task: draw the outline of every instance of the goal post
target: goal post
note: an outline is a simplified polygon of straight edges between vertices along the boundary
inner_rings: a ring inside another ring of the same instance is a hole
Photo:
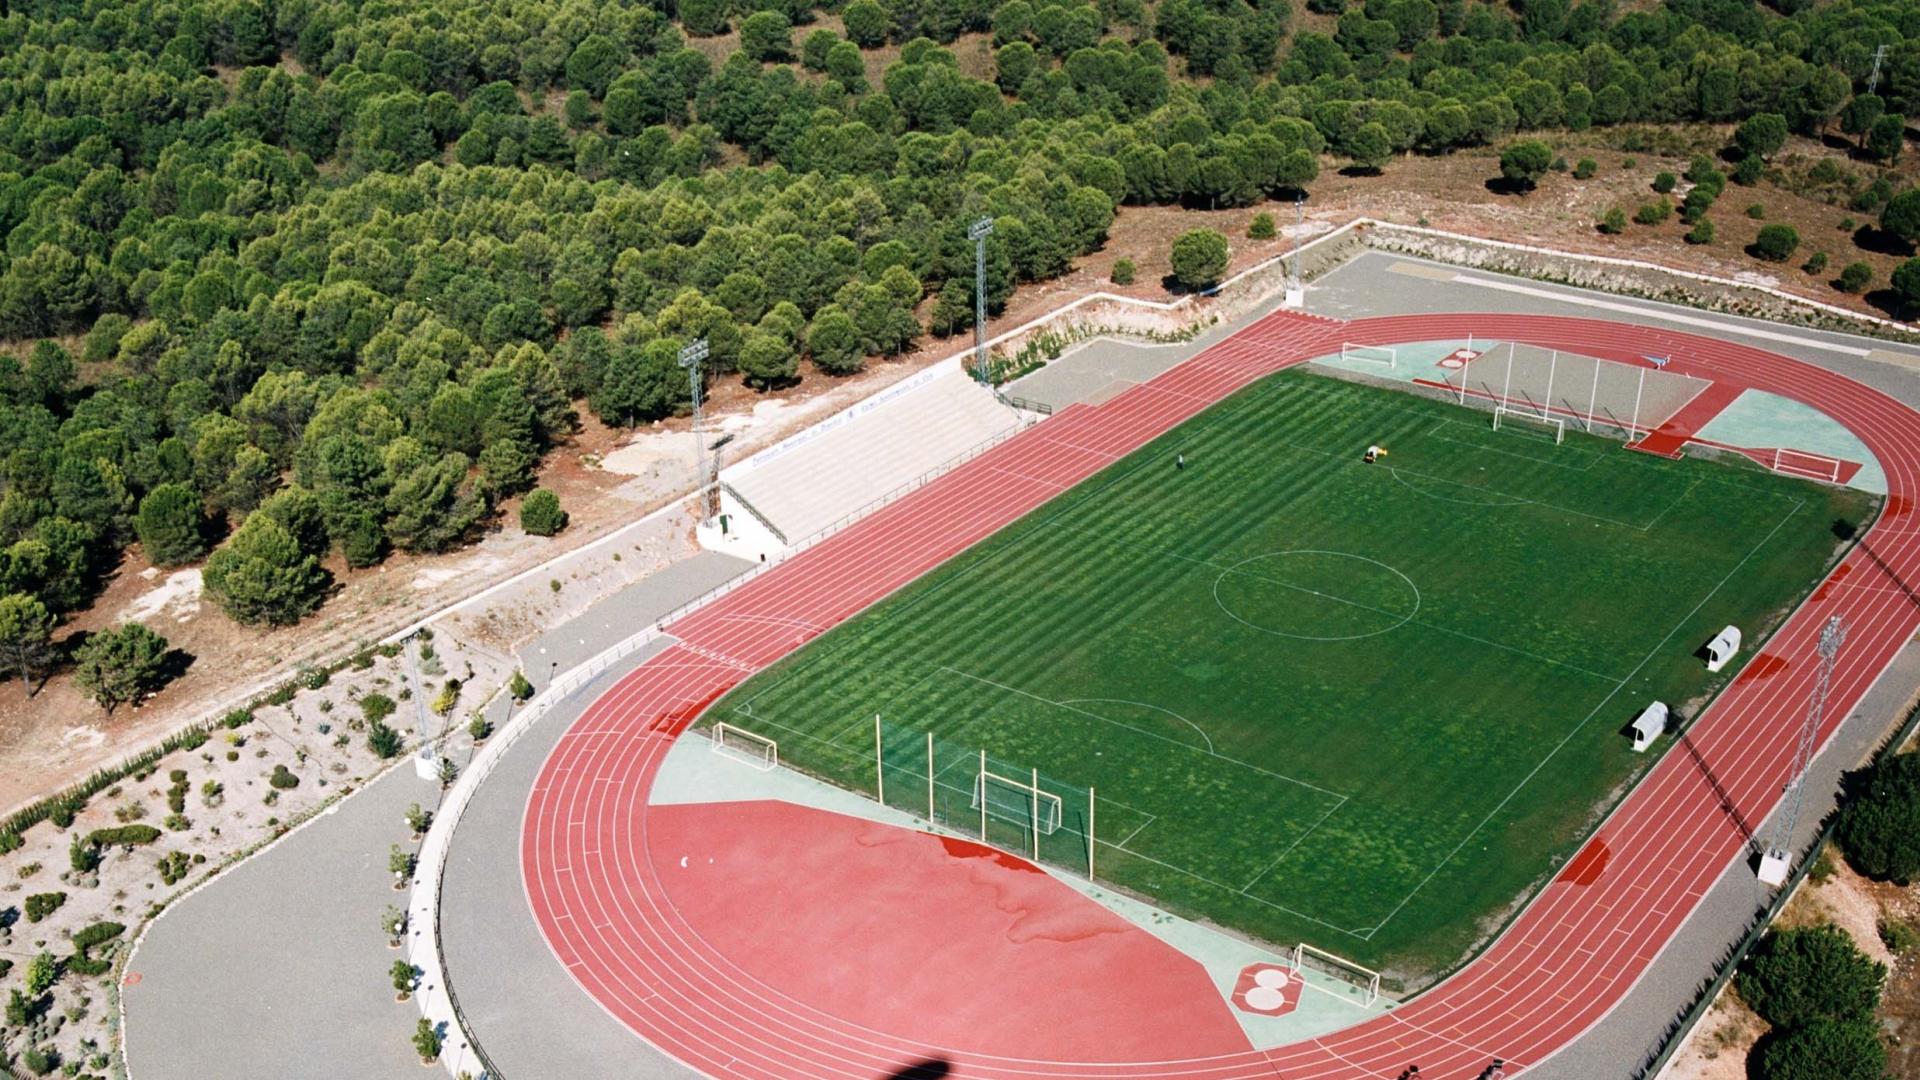
[[[1350,985],[1357,991],[1364,1005],[1373,1005],[1379,999],[1380,973],[1302,941],[1294,949],[1291,958],[1291,968],[1297,974],[1312,971]]]
[[[1844,463],[1840,459],[1803,451],[1782,448],[1775,450],[1771,466],[1772,470],[1790,475],[1833,483],[1839,482]]]
[[[1550,436],[1555,444],[1564,443],[1565,419],[1527,409],[1518,409],[1502,405],[1495,408],[1492,418],[1492,428],[1497,431],[1507,427],[1517,427],[1524,431],[1536,432]]]
[[[770,771],[779,765],[777,740],[754,733],[725,722],[717,722],[711,730],[713,752],[742,762],[764,771]]]
[[[1397,365],[1397,351],[1394,347],[1364,345],[1343,341],[1341,352],[1342,361],[1357,361],[1374,364],[1393,370]]]
[[[971,806],[981,814],[984,836],[988,817],[1032,833],[1036,846],[1039,837],[1050,836],[1061,828],[1064,817],[1064,804],[1060,796],[1042,789],[1036,780],[1006,776],[989,770],[983,753],[981,767],[976,774]]]

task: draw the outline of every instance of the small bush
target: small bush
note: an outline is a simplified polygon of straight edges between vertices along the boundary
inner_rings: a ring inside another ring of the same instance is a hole
[[[1838,226],[1839,231],[1851,233],[1857,229],[1857,223],[1852,217],[1846,217],[1841,220]]]
[[[529,534],[546,537],[555,535],[566,526],[568,518],[555,493],[545,488],[537,488],[526,496],[521,505],[519,514],[522,528]]]
[[[1633,218],[1639,224],[1651,226],[1661,224],[1671,216],[1672,210],[1672,205],[1664,200],[1656,203],[1645,204],[1638,208]]]
[[[1799,244],[1798,232],[1791,226],[1783,224],[1771,224],[1762,228],[1752,246],[1751,253],[1757,258],[1772,262],[1783,262],[1789,259]]]
[[[1110,276],[1111,283],[1118,285],[1130,285],[1135,281],[1136,268],[1134,262],[1127,258],[1120,258],[1114,264]]]
[[[1672,192],[1677,184],[1677,178],[1672,172],[1662,171],[1657,174],[1651,184],[1652,190],[1663,195]]]
[[[1746,216],[1755,220],[1764,220],[1766,216],[1766,212],[1765,208],[1762,204],[1756,203],[1748,206],[1745,211]]]
[[[1858,261],[1848,265],[1841,271],[1837,284],[1841,291],[1854,294],[1862,292],[1871,283],[1873,276],[1872,267],[1866,262]]]
[[[90,843],[103,848],[119,846],[137,846],[151,843],[163,835],[161,830],[150,825],[136,824],[110,828],[98,829],[89,834],[86,839]]]
[[[448,679],[430,707],[433,713],[440,716],[445,716],[449,715],[457,703],[461,688],[460,679]]]
[[[298,787],[300,783],[300,778],[287,769],[284,763],[275,765],[268,782],[271,787],[280,790],[286,790]]]
[[[222,718],[221,726],[228,730],[235,730],[253,721],[254,717],[252,711],[245,709],[236,709],[228,713]]]
[[[1904,920],[1888,918],[1880,918],[1877,927],[1878,935],[1888,950],[1897,956],[1903,956],[1920,946],[1920,928],[1916,928],[1913,924]]]
[[[24,902],[24,912],[29,922],[38,923],[66,903],[67,896],[65,892],[50,892],[29,895]]]
[[[360,698],[359,706],[365,719],[371,723],[376,723],[384,720],[396,711],[398,705],[390,698],[380,693],[370,693]]]
[[[170,831],[183,832],[192,828],[192,822],[182,813],[175,813],[167,816],[163,821],[164,827]]]
[[[467,728],[470,738],[476,743],[483,741],[492,733],[492,726],[482,714],[476,712],[471,718]]]
[[[1687,243],[1695,245],[1702,245],[1712,243],[1715,235],[1715,226],[1711,220],[1702,218],[1693,225],[1684,238]]]
[[[367,742],[369,749],[381,759],[389,759],[400,753],[403,747],[403,739],[394,729],[379,721],[370,722]]]
[[[1245,234],[1251,239],[1272,239],[1278,234],[1273,214],[1263,212],[1255,215],[1251,220]]]
[[[298,680],[302,687],[308,690],[318,690],[326,686],[330,680],[330,673],[323,667],[311,667],[303,670],[298,676]]]
[[[1625,231],[1627,224],[1627,218],[1623,210],[1617,207],[1608,209],[1599,222],[1597,227],[1600,232],[1611,235],[1616,235]]]
[[[48,1048],[30,1047],[21,1054],[21,1062],[29,1071],[39,1076],[49,1075],[58,1067],[59,1059],[56,1051]]]
[[[1736,183],[1747,186],[1757,183],[1763,177],[1765,164],[1758,156],[1750,156],[1743,159],[1736,165],[1731,174],[1731,179]]]
[[[533,696],[534,688],[521,671],[515,670],[509,684],[509,691],[514,700],[523,702]]]
[[[1572,173],[1573,178],[1580,180],[1585,180],[1594,176],[1597,171],[1597,164],[1592,158],[1581,158],[1575,166]]]
[[[0,854],[8,854],[23,846],[23,840],[17,831],[0,833]]]
[[[174,851],[157,860],[156,866],[164,884],[173,885],[186,877],[191,868],[191,860],[185,852]]]
[[[1827,253],[1823,251],[1816,251],[1802,266],[1802,270],[1809,274],[1819,274],[1825,269],[1829,261]]]
[[[284,706],[292,702],[297,693],[297,688],[293,683],[280,685],[265,697],[265,703],[272,706]]]
[[[75,837],[70,844],[69,853],[70,868],[76,874],[88,874],[97,869],[103,859],[99,847],[85,838]]]

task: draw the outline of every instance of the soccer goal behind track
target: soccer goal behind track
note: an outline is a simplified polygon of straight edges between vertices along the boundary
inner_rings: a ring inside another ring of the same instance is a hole
[[[1372,1005],[1379,999],[1380,973],[1303,942],[1295,946],[1291,959],[1291,969],[1297,973],[1312,971],[1350,985],[1357,991],[1363,1005]]]
[[[778,745],[776,740],[750,732],[721,721],[711,728],[712,751],[750,765],[763,771],[770,771],[779,765]]]
[[[1397,367],[1397,351],[1394,347],[1361,345],[1353,343],[1343,343],[1341,351],[1342,359],[1346,361],[1356,361],[1374,365],[1391,370]]]
[[[1771,469],[1776,472],[1834,483],[1839,483],[1844,463],[1839,459],[1797,450],[1775,449]]]

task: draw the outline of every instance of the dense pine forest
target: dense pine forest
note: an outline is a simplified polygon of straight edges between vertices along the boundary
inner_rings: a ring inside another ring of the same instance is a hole
[[[336,551],[350,568],[460,545],[482,531],[586,410],[613,426],[647,422],[685,409],[687,385],[673,358],[684,340],[709,339],[715,377],[774,387],[810,368],[834,375],[972,325],[970,219],[993,216],[986,295],[996,310],[1019,283],[1053,279],[1103,242],[1121,204],[1245,206],[1310,188],[1322,168],[1376,168],[1396,155],[1504,144],[1517,133],[1776,116],[1799,132],[1851,131],[1868,156],[1895,157],[1920,98],[1920,5],[1893,2],[1516,0],[1512,7],[1465,0],[1309,0],[1304,12],[1281,0],[859,0],[822,10],[799,0],[561,3],[545,0],[167,0],[0,3],[0,462],[0,637],[17,667],[33,668],[61,614],[84,608],[132,541],[155,566],[205,562],[206,589],[236,620],[289,624],[321,603]]]

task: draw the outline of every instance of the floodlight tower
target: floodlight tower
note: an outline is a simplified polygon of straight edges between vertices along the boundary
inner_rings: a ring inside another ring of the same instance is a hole
[[[976,310],[976,359],[975,364],[976,378],[983,384],[990,381],[987,360],[985,338],[986,319],[984,279],[984,247],[986,238],[993,232],[994,222],[990,216],[984,216],[974,221],[967,231],[967,238],[975,243],[976,251],[976,286],[975,290]]]
[[[692,433],[694,437],[697,493],[701,509],[702,522],[710,519],[717,511],[717,488],[710,484],[706,462],[706,453],[702,432],[702,402],[700,365],[709,355],[708,339],[700,338],[682,347],[678,355],[678,364],[689,373],[692,413]]]
[[[1873,59],[1873,65],[1867,87],[1867,94],[1871,96],[1876,94],[1878,81],[1880,77],[1882,65],[1887,49],[1886,44],[1881,44],[1876,47]]]
[[[1810,765],[1825,711],[1837,655],[1846,635],[1842,619],[1837,615],[1830,618],[1821,631],[1817,647],[1820,663],[1789,779],[1787,793],[1787,813],[1776,821],[1774,833],[1762,857],[1758,877],[1765,885],[1778,886],[1786,880],[1792,859],[1791,848],[1794,832],[1804,805],[1806,773]]]

